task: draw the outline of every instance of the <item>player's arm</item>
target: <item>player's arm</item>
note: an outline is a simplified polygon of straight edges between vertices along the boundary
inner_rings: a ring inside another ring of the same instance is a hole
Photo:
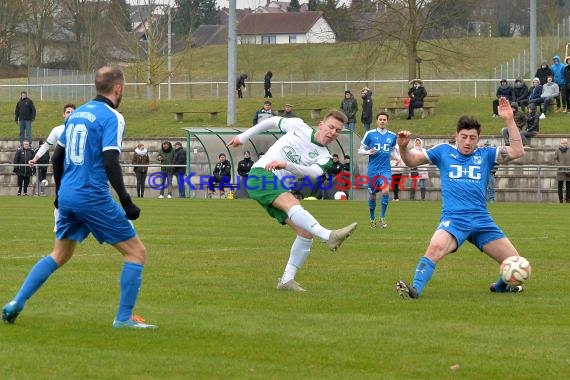
[[[415,167],[430,163],[424,152],[419,151],[415,150],[410,150],[407,148],[410,141],[411,132],[406,130],[398,132],[397,143],[399,147],[399,153],[401,160],[409,167]]]
[[[325,172],[321,166],[316,163],[309,166],[306,166],[284,161],[275,160],[270,162],[266,165],[265,169],[270,170],[274,170],[284,169],[290,172],[297,177],[303,177],[307,176],[311,178],[317,178],[324,174]]]
[[[363,155],[373,155],[378,151],[374,148],[369,148],[364,141],[364,139],[363,139],[357,152],[358,154]]]
[[[127,192],[124,184],[122,171],[119,160],[120,152],[115,149],[111,149],[103,151],[103,161],[106,174],[111,185],[117,194],[121,204],[126,213],[127,219],[134,220],[138,218],[140,214],[140,210],[137,206],[133,204],[130,196]]]
[[[509,135],[509,146],[500,146],[498,150],[497,163],[505,163],[523,156],[524,154],[524,149],[520,132],[515,122],[512,109],[507,99],[503,97],[499,99],[499,105],[498,109],[499,115],[505,122]]]
[[[270,129],[279,127],[281,122],[283,118],[278,116],[274,116],[263,120],[242,133],[232,138],[232,140],[226,146],[237,147],[241,145],[246,141],[251,138]]]

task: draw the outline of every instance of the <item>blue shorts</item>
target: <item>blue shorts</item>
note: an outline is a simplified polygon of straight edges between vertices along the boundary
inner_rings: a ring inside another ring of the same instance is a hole
[[[391,173],[387,172],[377,174],[373,175],[369,175],[368,181],[368,190],[369,194],[375,194],[381,192],[384,187],[390,187],[391,183]]]
[[[114,201],[110,198],[106,204],[99,208],[79,211],[69,208],[60,207],[56,227],[57,227],[56,236],[57,240],[67,239],[79,242],[83,241],[91,232],[99,243],[104,243],[113,244],[126,241],[136,236],[136,232],[131,222],[126,218],[124,210]]]
[[[458,249],[466,240],[475,245],[481,251],[483,251],[483,246],[491,242],[502,238],[506,236],[502,230],[497,225],[491,217],[490,214],[486,213],[472,213],[467,216],[460,216],[442,215],[438,229],[444,230],[450,233],[456,240]]]

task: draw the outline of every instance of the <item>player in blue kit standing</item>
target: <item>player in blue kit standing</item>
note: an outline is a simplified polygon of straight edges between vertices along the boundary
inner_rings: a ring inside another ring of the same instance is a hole
[[[370,227],[375,228],[378,224],[383,228],[387,228],[386,218],[386,214],[389,202],[389,194],[391,182],[391,157],[400,163],[401,159],[396,149],[396,142],[397,138],[396,134],[388,130],[387,127],[389,116],[386,112],[379,112],[376,116],[377,128],[366,132],[362,140],[358,150],[358,154],[369,156],[368,169],[368,182],[370,222]],[[375,219],[376,195],[378,192],[382,192],[380,216],[377,223]]]
[[[440,223],[432,237],[425,253],[419,262],[411,285],[401,281],[396,282],[397,293],[404,298],[418,298],[433,275],[437,263],[450,253],[454,252],[467,240],[498,263],[511,256],[519,256],[517,250],[492,218],[487,208],[486,197],[486,187],[493,165],[505,163],[523,156],[524,150],[519,131],[514,121],[513,112],[507,98],[499,98],[499,116],[504,119],[509,132],[510,146],[494,147],[490,146],[478,147],[481,125],[476,119],[462,115],[457,124],[455,145],[447,144],[439,144],[424,152],[408,150],[411,132],[403,131],[398,133],[398,143],[403,161],[409,167],[416,167],[427,163],[436,165],[440,171],[442,195],[442,209]],[[491,285],[490,290],[497,293],[522,291],[522,286],[511,286],[504,283],[499,275],[499,280]]]
[[[52,159],[57,194],[55,205],[59,212],[55,244],[51,254],[39,260],[31,270],[14,299],[2,308],[2,321],[12,324],[23,309],[26,302],[42,285],[54,271],[66,263],[73,255],[77,243],[82,241],[91,233],[101,243],[111,244],[123,255],[124,263],[120,278],[120,295],[118,312],[112,326],[116,328],[135,328],[139,329],[156,328],[156,325],[147,324],[139,317],[132,315],[142,281],[142,273],[147,251],[130,221],[139,218],[140,210],[132,201],[125,188],[119,161],[125,124],[123,116],[116,110],[121,102],[124,85],[124,77],[121,70],[103,66],[94,76],[97,97],[80,107],[66,120],[64,133],[60,137]],[[118,195],[122,208],[114,201],[110,192],[108,181]]]

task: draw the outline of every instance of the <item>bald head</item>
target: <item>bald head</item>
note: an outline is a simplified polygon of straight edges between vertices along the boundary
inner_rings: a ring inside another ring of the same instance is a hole
[[[122,97],[124,82],[124,77],[123,72],[119,69],[105,66],[97,70],[95,77],[95,86],[98,95],[102,95],[114,102],[116,108],[118,106]]]

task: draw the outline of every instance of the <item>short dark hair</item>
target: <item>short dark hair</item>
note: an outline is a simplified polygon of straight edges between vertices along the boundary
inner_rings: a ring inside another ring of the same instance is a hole
[[[465,115],[460,117],[457,123],[457,127],[456,131],[459,132],[462,130],[469,130],[474,129],[476,130],[478,135],[480,134],[481,126],[481,125],[478,120],[471,116],[470,116]]]
[[[338,120],[342,122],[343,124],[348,122],[348,119],[344,112],[334,109],[332,109],[326,114],[323,120],[325,120],[331,117]]]
[[[376,116],[376,121],[380,115],[385,115],[389,121],[389,114],[387,112],[383,111],[379,112],[378,112]]]
[[[102,67],[96,72],[95,79],[95,86],[98,94],[103,94],[101,95],[110,94],[113,90],[114,86],[117,84],[124,84],[124,77],[123,73],[120,69],[108,67]]]
[[[76,109],[76,105],[71,103],[67,103],[69,104],[65,104],[63,107],[63,108],[64,113],[67,108],[71,108],[75,110]]]

